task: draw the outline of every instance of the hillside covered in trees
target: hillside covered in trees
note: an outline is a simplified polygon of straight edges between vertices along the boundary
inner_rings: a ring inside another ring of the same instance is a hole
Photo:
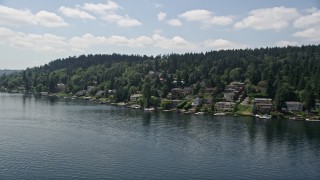
[[[320,44],[299,47],[282,47],[235,50],[223,50],[204,53],[171,54],[158,56],[122,55],[117,54],[107,55],[84,55],[55,60],[41,67],[29,68],[21,72],[9,75],[1,75],[0,80],[1,91],[22,90],[30,92],[42,92],[57,93],[74,94],[83,90],[90,90],[91,96],[101,91],[103,97],[110,98],[114,102],[122,102],[129,101],[131,95],[141,92],[147,100],[145,103],[150,104],[149,97],[168,98],[172,89],[188,87],[193,88],[193,95],[200,95],[207,87],[215,90],[211,92],[215,102],[221,99],[221,94],[225,89],[226,85],[233,81],[246,83],[246,95],[250,97],[263,97],[273,99],[278,110],[285,106],[285,101],[302,101],[306,109],[311,109],[320,98]]]

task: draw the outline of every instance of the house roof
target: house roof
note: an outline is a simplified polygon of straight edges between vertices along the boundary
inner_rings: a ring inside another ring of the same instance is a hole
[[[302,103],[301,102],[293,101],[286,101],[288,102],[284,102],[288,105],[302,105]]]

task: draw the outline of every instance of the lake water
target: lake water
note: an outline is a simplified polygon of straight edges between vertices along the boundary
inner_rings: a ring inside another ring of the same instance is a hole
[[[0,94],[0,179],[320,179],[320,123],[283,120],[257,120],[251,117],[223,117],[201,116],[161,112],[151,113],[114,106],[93,104],[88,102],[59,99],[53,99],[13,94]]]

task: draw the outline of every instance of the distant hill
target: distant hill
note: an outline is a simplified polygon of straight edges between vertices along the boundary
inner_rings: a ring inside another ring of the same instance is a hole
[[[0,70],[0,76],[4,74],[9,75],[17,72],[21,72],[23,70],[11,70],[3,69],[5,70]]]

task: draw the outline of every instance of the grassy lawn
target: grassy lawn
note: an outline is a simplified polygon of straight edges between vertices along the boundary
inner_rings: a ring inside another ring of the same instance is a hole
[[[245,115],[247,116],[252,115],[253,108],[254,107],[250,105],[246,105],[238,104],[236,114],[241,115]]]

